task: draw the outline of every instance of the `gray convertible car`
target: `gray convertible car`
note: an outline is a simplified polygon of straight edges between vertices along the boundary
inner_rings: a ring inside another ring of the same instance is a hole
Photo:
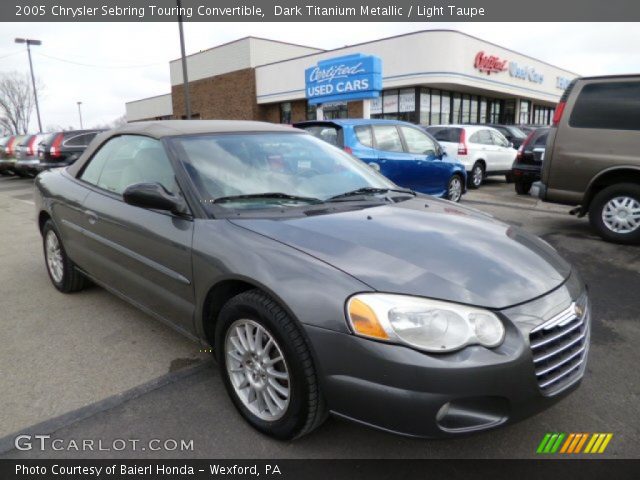
[[[388,431],[423,437],[455,436],[511,423],[544,409],[575,389],[584,374],[589,344],[590,314],[586,288],[576,272],[545,241],[464,206],[401,189],[355,158],[299,129],[256,122],[212,121],[168,121],[130,124],[98,136],[75,164],[37,176],[36,204],[47,269],[53,285],[63,293],[76,292],[92,281],[214,349],[228,394],[243,417],[258,430],[282,440],[312,432],[331,413]]]

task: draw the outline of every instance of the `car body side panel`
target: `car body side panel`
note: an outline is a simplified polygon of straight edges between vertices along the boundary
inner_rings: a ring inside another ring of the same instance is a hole
[[[193,229],[192,220],[129,205],[109,194],[91,190],[83,205],[88,220],[83,233],[88,249],[94,253],[79,266],[98,280],[118,290],[146,308],[191,331],[193,323],[194,299],[191,260],[191,248]]]
[[[204,337],[202,321],[204,302],[210,289],[224,280],[240,280],[260,287],[272,295],[302,323],[342,332],[348,332],[344,311],[344,303],[349,296],[356,292],[372,290],[369,286],[342,272],[324,262],[295,249],[224,220],[195,220],[193,264],[198,310],[196,314],[196,330]]]

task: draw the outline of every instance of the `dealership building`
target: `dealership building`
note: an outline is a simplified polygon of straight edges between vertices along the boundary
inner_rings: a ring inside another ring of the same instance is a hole
[[[321,118],[374,118],[397,119],[425,125],[456,123],[550,124],[555,107],[568,84],[577,74],[514,51],[457,31],[445,30],[425,30],[331,50],[325,50],[255,37],[244,38],[187,56],[187,62],[192,118],[260,120],[278,123],[288,123]],[[181,60],[170,61],[171,93],[126,103],[127,121],[186,118]]]

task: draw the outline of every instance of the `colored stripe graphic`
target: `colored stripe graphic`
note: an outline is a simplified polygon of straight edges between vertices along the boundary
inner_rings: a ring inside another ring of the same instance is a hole
[[[564,454],[577,454],[581,453],[594,454],[599,454],[604,453],[613,436],[613,433],[570,433],[568,434],[556,432],[551,432],[545,434],[537,448],[535,453],[542,454],[553,454],[557,453]]]

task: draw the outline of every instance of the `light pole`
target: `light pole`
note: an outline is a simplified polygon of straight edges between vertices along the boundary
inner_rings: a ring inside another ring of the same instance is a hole
[[[183,78],[185,110],[187,119],[191,119],[191,109],[189,87],[186,58],[184,37],[182,15],[182,5],[181,0],[177,0],[179,32],[181,48],[181,58]]]
[[[81,109],[82,102],[80,101],[77,102],[78,107],[79,119],[80,123],[80,127],[81,131],[83,129],[83,125]]]
[[[15,38],[15,43],[20,44],[25,44],[26,42],[27,47],[30,69],[31,76],[37,116],[39,131],[39,133],[42,133],[42,126],[37,93],[32,61],[30,50],[30,46],[33,45],[38,46],[42,44],[41,40],[19,38]]]

